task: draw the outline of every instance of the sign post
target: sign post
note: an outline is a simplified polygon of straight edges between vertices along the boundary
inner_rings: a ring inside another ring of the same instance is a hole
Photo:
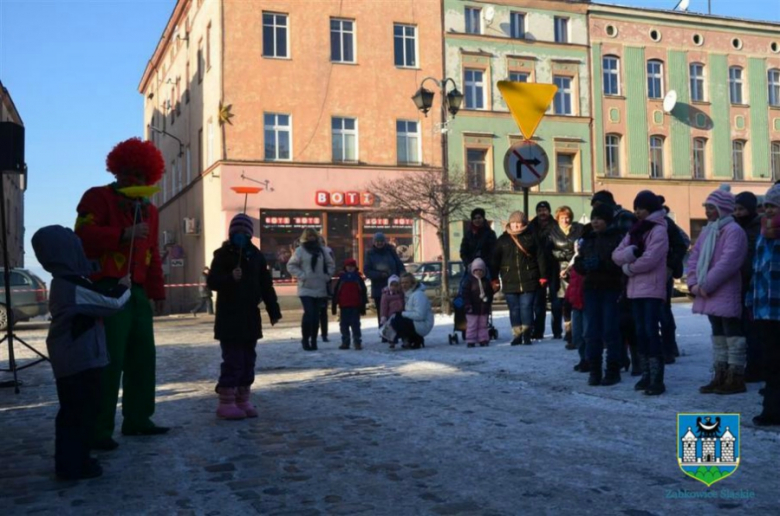
[[[504,166],[507,177],[516,185],[522,187],[524,196],[524,212],[528,217],[529,205],[529,188],[540,184],[545,178],[549,170],[549,160],[543,148],[531,140],[540,122],[557,92],[557,87],[552,84],[543,84],[506,81],[498,81],[498,88],[507,104],[514,119],[525,139],[524,141],[511,146],[505,155]]]

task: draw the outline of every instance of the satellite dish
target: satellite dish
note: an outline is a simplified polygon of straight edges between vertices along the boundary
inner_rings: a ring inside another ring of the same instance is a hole
[[[675,6],[674,10],[685,11],[688,9],[690,1],[688,0],[680,0],[676,6]]]
[[[677,94],[675,90],[670,90],[664,98],[663,103],[663,110],[667,113],[671,113],[675,106],[677,102]]]
[[[491,6],[489,6],[485,9],[484,14],[484,19],[489,26],[492,22],[494,18],[495,14],[495,9]]]

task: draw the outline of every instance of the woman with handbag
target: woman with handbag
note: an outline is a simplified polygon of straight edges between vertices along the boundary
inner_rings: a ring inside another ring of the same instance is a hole
[[[493,269],[498,271],[500,280],[494,279],[492,283],[494,291],[503,290],[509,309],[513,335],[511,345],[532,344],[533,313],[535,294],[538,289],[545,287],[546,283],[547,264],[537,236],[529,225],[525,213],[516,210],[510,216],[504,232],[498,239],[493,257]]]

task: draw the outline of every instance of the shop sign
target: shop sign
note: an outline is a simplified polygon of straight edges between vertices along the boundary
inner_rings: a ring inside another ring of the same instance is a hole
[[[317,227],[321,226],[321,217],[315,216],[263,216],[263,228],[285,228],[300,229],[308,227]]]
[[[358,192],[352,191],[346,192],[332,191],[334,192],[321,191],[317,191],[315,199],[318,206],[373,206],[375,201],[375,196],[369,192]]]
[[[383,229],[398,228],[409,229],[413,227],[414,223],[414,219],[410,218],[396,217],[368,217],[364,219],[364,229]]]

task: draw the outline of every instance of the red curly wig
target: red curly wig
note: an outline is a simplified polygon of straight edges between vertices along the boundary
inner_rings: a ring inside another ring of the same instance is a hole
[[[139,138],[134,137],[117,144],[108,155],[106,161],[107,170],[118,177],[129,174],[142,176],[145,180],[145,185],[155,185],[162,177],[165,166],[163,156],[154,144],[150,141],[143,141]]]

